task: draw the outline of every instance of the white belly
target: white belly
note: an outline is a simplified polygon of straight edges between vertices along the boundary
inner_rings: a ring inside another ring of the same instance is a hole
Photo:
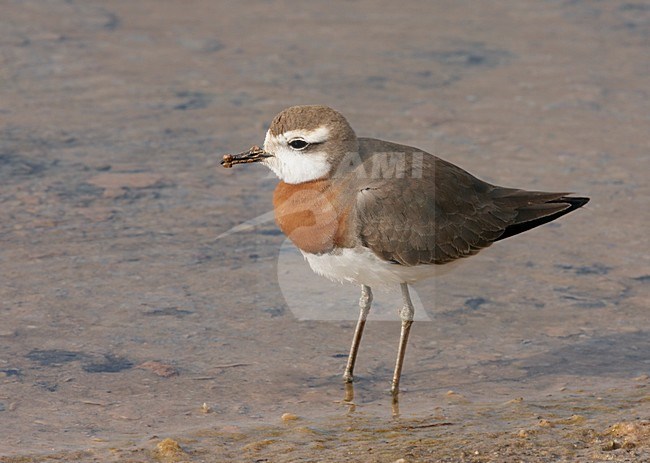
[[[449,271],[458,261],[443,265],[428,265],[406,266],[392,263],[379,259],[369,248],[360,247],[352,249],[348,248],[340,249],[328,254],[317,255],[303,252],[303,255],[308,262],[313,271],[334,281],[347,282],[366,285],[372,287],[377,287],[407,283],[411,284]]]

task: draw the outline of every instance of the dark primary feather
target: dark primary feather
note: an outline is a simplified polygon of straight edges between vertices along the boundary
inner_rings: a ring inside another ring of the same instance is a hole
[[[572,197],[562,196],[558,198],[542,204],[534,204],[531,206],[525,206],[519,209],[519,213],[514,224],[507,227],[502,235],[496,241],[507,238],[552,221],[581,207],[590,200],[586,197]],[[553,212],[546,215],[542,214],[544,207]],[[558,205],[562,205],[562,209],[557,210]]]
[[[588,198],[572,198],[563,193],[532,192],[495,186],[480,180],[455,165],[414,148],[360,137],[360,153],[364,164],[358,168],[366,174],[373,172],[373,160],[379,150],[386,152],[387,148],[396,153],[403,153],[407,158],[405,175],[399,178],[394,175],[378,179],[375,175],[358,175],[356,216],[361,244],[369,248],[382,259],[409,266],[421,264],[443,264],[473,254],[497,241],[549,222],[586,204]],[[421,178],[413,178],[410,162],[421,163]]]

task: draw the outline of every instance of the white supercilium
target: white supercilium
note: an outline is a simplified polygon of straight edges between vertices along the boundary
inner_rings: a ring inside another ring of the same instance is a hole
[[[273,156],[264,159],[263,163],[269,167],[280,179],[289,184],[296,184],[315,180],[326,176],[330,171],[331,165],[325,152],[312,151],[306,152],[294,149],[289,146],[290,141],[299,138],[311,144],[326,142],[330,130],[324,126],[315,129],[310,131],[299,129],[289,131],[275,136],[268,130],[264,143],[264,150]]]

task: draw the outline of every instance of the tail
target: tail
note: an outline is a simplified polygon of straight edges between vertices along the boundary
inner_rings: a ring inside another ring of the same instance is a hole
[[[496,241],[510,237],[555,220],[585,205],[591,199],[587,197],[574,197],[564,196],[569,193],[557,193],[531,192],[522,190],[498,189],[493,192],[495,202],[502,207],[513,210],[516,214],[511,225],[507,226],[502,234]]]

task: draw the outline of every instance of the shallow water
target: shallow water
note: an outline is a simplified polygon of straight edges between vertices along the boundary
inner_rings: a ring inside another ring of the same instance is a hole
[[[5,2],[0,24],[0,461],[152,461],[158,458],[187,461],[650,461],[648,374],[650,370],[648,241],[650,62],[650,10],[645,3],[607,2],[374,2],[362,0],[345,4],[345,14],[324,3],[262,2],[68,2]],[[362,343],[352,404],[346,397],[341,377],[357,313],[358,290],[320,280],[285,242],[272,221],[216,239],[236,225],[269,212],[275,180],[261,165],[221,170],[219,154],[259,144],[271,117],[285,106],[318,102],[340,109],[358,133],[413,145],[437,154],[494,183],[530,189],[572,191],[593,198],[586,207],[554,223],[500,243],[436,279],[416,285],[418,311],[407,354],[398,417],[387,394],[399,333],[394,294],[379,292]],[[175,440],[182,450],[163,455],[156,447],[165,437]]]

